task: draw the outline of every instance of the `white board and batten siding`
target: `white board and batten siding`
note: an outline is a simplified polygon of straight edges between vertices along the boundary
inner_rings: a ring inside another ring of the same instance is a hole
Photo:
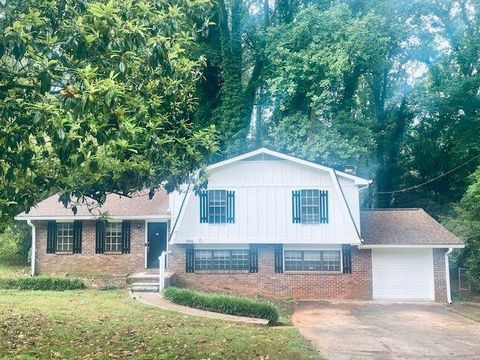
[[[209,180],[208,189],[222,189],[235,191],[235,224],[216,224],[200,223],[200,207],[198,196],[191,194],[184,206],[184,212],[174,233],[172,240],[176,243],[271,243],[336,244],[348,244],[357,241],[356,232],[342,196],[335,188],[331,174],[327,171],[313,168],[286,160],[254,160],[250,159],[235,162],[212,170],[208,175]],[[328,207],[329,219],[327,224],[293,224],[292,219],[292,190],[319,189],[328,191]],[[358,188],[350,179],[340,179],[355,222],[359,225],[359,211]],[[183,194],[173,194],[171,208],[173,214],[178,213]]]
[[[378,300],[416,300],[433,301],[435,297],[434,288],[433,253],[432,248],[412,249],[384,249],[372,249],[372,255],[373,299]]]

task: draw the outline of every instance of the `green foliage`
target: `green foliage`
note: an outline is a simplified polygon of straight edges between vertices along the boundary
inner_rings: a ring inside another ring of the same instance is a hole
[[[28,277],[10,278],[0,279],[0,289],[34,290],[49,291],[57,291],[74,290],[85,289],[85,284],[84,280],[76,278],[52,277],[41,276],[37,277]]]
[[[87,0],[34,0],[25,2],[7,1],[1,5],[0,34],[0,216],[6,216],[27,209],[47,193],[60,192],[63,203],[87,196],[103,202],[105,193],[114,192],[127,194],[143,188],[154,188],[163,183],[169,192],[201,166],[208,154],[216,150],[215,135],[211,127],[194,128],[191,119],[196,104],[195,89],[205,59],[192,57],[197,31],[203,29],[195,24],[207,18],[211,5],[208,0],[156,0],[152,1],[116,0],[103,1]]]
[[[165,297],[174,303],[204,310],[234,315],[266,319],[273,323],[277,322],[279,316],[277,307],[269,302],[263,301],[258,301],[242,297],[231,296],[218,294],[210,294],[202,293],[186,289],[182,289],[174,287],[169,287],[164,290]]]
[[[31,239],[28,227],[25,223],[10,223],[2,229],[0,236],[0,263],[11,265],[20,265],[28,263],[28,255],[31,245]]]
[[[466,247],[456,256],[456,265],[466,267],[468,279],[473,291],[480,293],[480,168],[478,168],[475,173],[470,176],[471,183],[461,200],[454,208],[454,213],[445,220],[447,226],[465,241]]]

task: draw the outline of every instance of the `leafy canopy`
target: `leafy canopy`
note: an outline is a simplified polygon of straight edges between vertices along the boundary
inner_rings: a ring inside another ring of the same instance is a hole
[[[170,192],[201,164],[206,155],[217,150],[213,128],[194,128],[191,117],[196,104],[194,91],[204,60],[190,55],[195,43],[195,38],[211,6],[209,0],[163,0],[145,1],[123,0],[96,1],[90,0],[32,0],[28,1],[6,1],[1,10],[0,27],[0,215],[5,216],[28,208],[46,194],[61,192],[63,202],[88,196],[101,201],[108,192],[127,194],[146,187],[153,189],[162,183]]]

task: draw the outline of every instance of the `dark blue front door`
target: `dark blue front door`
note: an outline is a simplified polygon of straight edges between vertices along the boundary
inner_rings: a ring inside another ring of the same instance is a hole
[[[166,251],[167,233],[167,223],[163,222],[149,222],[147,230],[147,242],[148,246],[147,253],[147,268],[159,268],[159,257],[162,251]]]

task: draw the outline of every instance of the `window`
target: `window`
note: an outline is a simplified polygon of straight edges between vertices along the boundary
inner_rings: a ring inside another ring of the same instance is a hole
[[[195,250],[195,270],[249,270],[249,249],[241,250]]]
[[[107,223],[105,230],[105,251],[110,252],[118,252],[122,251],[122,222],[114,222],[112,223]]]
[[[292,219],[293,223],[304,223],[309,224],[324,223],[328,223],[328,191],[316,189],[303,189],[301,190],[296,190],[292,191]]]
[[[301,190],[300,202],[301,206],[301,223],[320,223],[320,197],[319,190],[315,189],[310,189],[308,190]]]
[[[74,229],[74,223],[57,223],[57,244],[56,251],[63,252],[73,252]]]
[[[285,271],[341,271],[341,251],[337,250],[311,251],[298,251],[286,250],[284,254],[285,264]]]
[[[208,223],[226,223],[227,217],[227,194],[226,190],[208,190]]]

